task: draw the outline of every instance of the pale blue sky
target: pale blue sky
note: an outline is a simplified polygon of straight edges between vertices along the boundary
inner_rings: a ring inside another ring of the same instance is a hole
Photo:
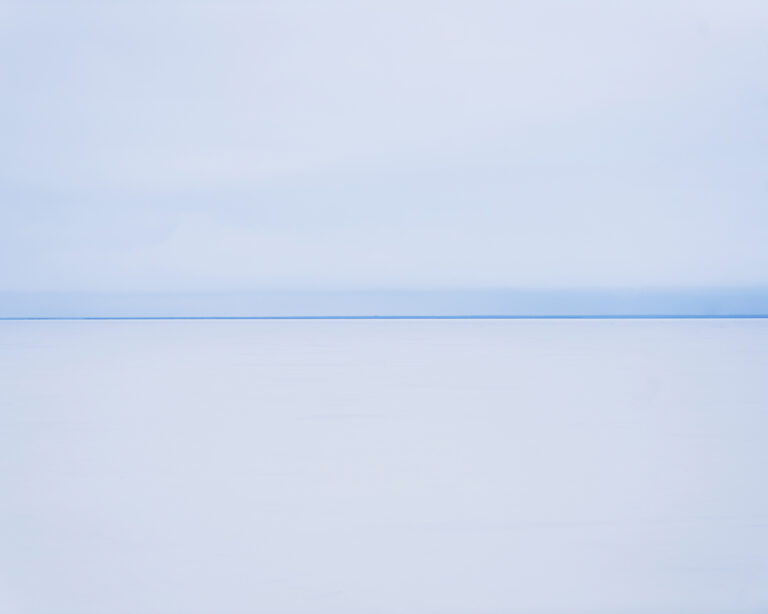
[[[768,285],[768,4],[762,0],[528,1],[236,1],[228,0],[90,1],[0,0],[0,291],[246,291],[281,288],[739,287]]]

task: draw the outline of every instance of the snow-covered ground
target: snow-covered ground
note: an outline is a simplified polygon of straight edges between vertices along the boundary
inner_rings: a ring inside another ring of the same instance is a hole
[[[768,609],[768,321],[602,321],[250,321],[0,322],[0,611],[4,614],[524,614],[755,613]]]

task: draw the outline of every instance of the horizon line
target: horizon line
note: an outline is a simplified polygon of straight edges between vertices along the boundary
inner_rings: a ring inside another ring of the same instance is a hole
[[[758,314],[558,314],[470,314],[448,315],[418,315],[412,314],[390,315],[283,315],[255,316],[251,315],[233,316],[163,316],[159,315],[149,316],[0,316],[0,321],[41,321],[52,320],[56,321],[109,320],[546,320],[631,319],[768,319],[768,314]]]

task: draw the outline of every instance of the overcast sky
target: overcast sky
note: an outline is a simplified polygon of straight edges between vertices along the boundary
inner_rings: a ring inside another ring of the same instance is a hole
[[[92,1],[0,0],[0,290],[127,291],[234,291],[275,288],[452,287],[709,287],[768,285],[768,4],[763,0],[527,0],[248,1],[220,0]]]

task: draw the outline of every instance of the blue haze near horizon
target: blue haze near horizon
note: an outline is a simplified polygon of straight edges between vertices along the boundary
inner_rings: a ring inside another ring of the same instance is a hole
[[[472,289],[447,291],[404,291],[384,290],[319,292],[179,293],[0,293],[0,318],[29,317],[288,317],[433,316],[762,316],[768,316],[768,290],[755,289],[689,290],[684,291],[586,290],[537,291]]]

